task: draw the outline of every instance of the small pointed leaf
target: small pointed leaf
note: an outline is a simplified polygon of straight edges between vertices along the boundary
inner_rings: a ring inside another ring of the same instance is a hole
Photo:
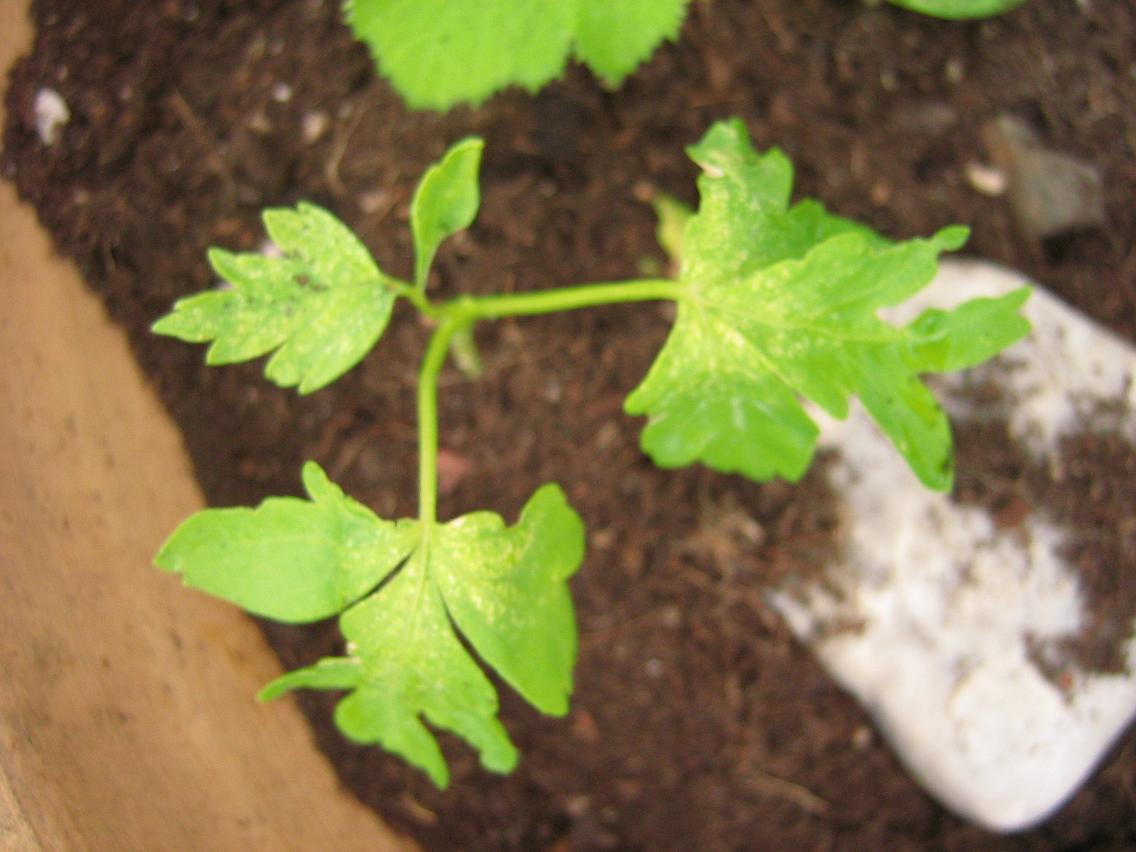
[[[258,694],[258,699],[265,701],[272,700],[293,689],[304,688],[331,690],[346,690],[353,689],[361,683],[363,678],[363,669],[359,659],[344,657],[331,657],[320,660],[314,665],[288,672],[278,677],[265,686]]]
[[[670,266],[676,270],[681,267],[686,226],[696,212],[680,200],[665,193],[659,193],[651,201],[657,220],[656,239],[670,261]]]
[[[480,202],[478,174],[484,142],[477,138],[468,138],[453,145],[439,162],[430,167],[423,175],[411,203],[410,218],[416,253],[415,279],[417,288],[424,290],[436,250],[443,240],[470,225],[476,216]]]

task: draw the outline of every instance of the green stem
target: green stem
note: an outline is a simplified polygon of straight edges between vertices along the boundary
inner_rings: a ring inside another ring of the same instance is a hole
[[[419,480],[419,518],[423,525],[424,535],[437,520],[438,379],[454,336],[469,329],[476,320],[553,313],[611,304],[665,300],[677,301],[685,298],[686,288],[670,279],[647,279],[632,281],[599,283],[530,293],[483,296],[463,296],[437,306],[405,282],[392,281],[391,286],[426,315],[439,320],[439,324],[432,334],[419,372],[418,393]]]
[[[612,304],[651,301],[678,301],[685,297],[686,289],[684,285],[669,279],[646,279],[640,280],[599,283],[527,293],[458,298],[440,307],[442,315],[463,317],[471,321],[481,319],[497,319],[503,317],[540,315]]]
[[[438,310],[423,292],[406,282],[399,279],[386,278],[384,282],[388,288],[398,296],[402,296],[412,303],[417,310],[424,315],[433,318],[438,316]]]
[[[419,452],[419,517],[425,531],[437,520],[437,466],[438,444],[438,378],[446,357],[451,339],[466,323],[460,320],[446,317],[433,333],[420,369],[417,397]]]

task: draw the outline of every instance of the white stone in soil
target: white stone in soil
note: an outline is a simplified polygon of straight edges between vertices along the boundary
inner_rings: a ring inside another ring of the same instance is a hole
[[[846,422],[823,420],[823,445],[839,450],[829,476],[841,501],[848,540],[843,560],[831,568],[829,588],[781,589],[770,597],[797,635],[808,642],[833,677],[861,701],[911,773],[949,809],[993,831],[1014,831],[1032,826],[1056,811],[1079,787],[1136,714],[1136,677],[1070,671],[1060,690],[1038,669],[1028,643],[1044,645],[1078,633],[1085,613],[1074,571],[1061,560],[1062,529],[1037,510],[1016,529],[1000,530],[985,511],[924,489],[866,415],[858,409]],[[1025,308],[1035,333],[991,364],[947,379],[939,392],[953,417],[972,415],[964,388],[994,379],[1005,390],[1012,436],[1037,456],[1055,460],[1058,438],[1084,425],[1083,415],[1105,402],[1122,404],[1108,427],[1136,437],[1136,351],[1039,288]],[[979,262],[948,261],[917,307],[948,307],[972,296],[1005,293],[1028,282],[1016,274]],[[1131,668],[1136,668],[1135,637],[1126,645]],[[862,625],[861,631],[834,629],[850,623]]]
[[[50,147],[57,139],[59,130],[69,122],[71,115],[67,103],[61,95],[53,89],[44,87],[38,90],[33,103],[37,134],[43,146]]]

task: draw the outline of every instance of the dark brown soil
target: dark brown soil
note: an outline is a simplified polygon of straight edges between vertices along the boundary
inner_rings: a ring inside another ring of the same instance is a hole
[[[411,259],[405,211],[417,176],[450,143],[468,132],[486,136],[482,213],[471,231],[442,248],[433,289],[438,295],[526,289],[634,276],[642,264],[661,264],[651,211],[636,199],[645,183],[693,201],[695,171],[682,152],[719,116],[741,115],[760,146],[781,145],[798,163],[800,191],[897,237],[925,234],[954,221],[975,227],[970,251],[1023,269],[1127,338],[1136,339],[1136,15],[1131,3],[1036,0],[999,21],[954,25],[848,0],[718,0],[695,3],[681,41],[665,48],[617,93],[606,92],[578,68],[535,99],[514,92],[444,116],[407,113],[338,21],[338,3],[327,0],[36,0],[36,52],[14,70],[3,168],[129,333],[138,356],[181,426],[210,502],[235,505],[297,490],[300,462],[315,458],[351,493],[388,517],[415,512],[414,374],[427,330],[401,309],[375,354],[334,387],[304,399],[269,386],[256,365],[206,370],[200,349],[151,336],[146,329],[177,297],[212,284],[202,254],[210,243],[245,250],[260,242],[259,207],[307,199],[327,205],[353,226],[388,270],[406,275]],[[621,413],[622,398],[640,379],[667,330],[661,309],[628,306],[479,328],[488,374],[473,384],[448,371],[443,392],[444,516],[487,507],[511,517],[540,482],[560,480],[589,527],[589,556],[574,586],[582,634],[577,692],[568,720],[542,719],[503,689],[505,722],[525,754],[518,773],[505,779],[483,773],[467,748],[447,739],[455,783],[444,795],[393,757],[346,744],[328,725],[334,696],[307,694],[300,700],[345,783],[391,822],[434,849],[1116,849],[1136,847],[1136,742],[1130,736],[1088,787],[1047,826],[1011,839],[991,836],[950,816],[917,790],[873,732],[865,714],[830,681],[763,603],[762,589],[793,573],[814,573],[834,544],[834,511],[819,470],[800,486],[752,484],[699,469],[658,472],[637,451],[637,423]],[[1092,162],[1104,177],[1109,226],[1039,243],[1017,231],[1006,199],[981,196],[965,179],[966,164],[985,162],[978,128],[1004,110],[1024,116],[1048,145]],[[335,626],[265,628],[288,667],[337,651]],[[73,118],[50,149],[35,139],[32,103],[42,86],[57,89]],[[1103,446],[1078,449],[1086,489],[1118,463],[1131,484],[1131,464]],[[1131,548],[1093,569],[1132,593]],[[1110,503],[1129,510],[1131,490]]]
[[[1084,430],[1063,438],[1051,459],[1037,460],[1012,439],[1006,419],[997,417],[955,423],[958,471],[954,499],[988,508],[999,530],[1018,531],[1033,513],[1038,512],[1065,532],[1062,557],[1077,569],[1081,593],[1087,604],[1089,623],[1079,634],[1057,643],[1036,646],[1036,661],[1059,687],[1069,687],[1073,671],[1124,672],[1128,667],[1124,647],[1136,618],[1136,603],[1126,571],[1116,569],[1129,564],[1136,549],[1136,521],[1129,510],[1136,501],[1136,451],[1127,438],[1099,423],[1088,422]]]

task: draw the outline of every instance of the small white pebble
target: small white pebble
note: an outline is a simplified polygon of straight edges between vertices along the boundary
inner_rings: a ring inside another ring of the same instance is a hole
[[[872,746],[874,738],[872,730],[868,725],[859,725],[853,732],[851,742],[853,749],[857,751],[864,751]]]
[[[53,89],[47,88],[41,88],[35,96],[34,107],[37,134],[43,145],[50,147],[58,137],[58,130],[69,122],[71,116],[70,111],[63,97]]]
[[[317,141],[325,135],[330,126],[330,119],[327,113],[321,110],[305,113],[302,119],[301,133],[304,144],[311,144]]]
[[[247,122],[247,127],[254,132],[260,134],[265,135],[271,133],[273,129],[272,123],[264,112],[259,110],[252,113]]]
[[[282,82],[278,82],[273,87],[271,95],[274,100],[279,103],[288,103],[292,98],[294,93],[292,88],[289,84]]]
[[[949,84],[958,84],[964,79],[966,70],[965,66],[962,60],[956,57],[953,57],[946,62],[944,69],[944,77]]]
[[[968,162],[965,167],[965,175],[968,182],[976,191],[988,196],[995,197],[1003,195],[1008,190],[1008,178],[1003,171],[995,167],[975,162]]]
[[[389,205],[391,198],[390,191],[384,188],[380,188],[361,193],[357,198],[357,204],[361,212],[369,215],[375,213]]]
[[[258,252],[265,257],[276,259],[285,257],[285,252],[275,243],[269,239],[263,239],[258,246]]]

